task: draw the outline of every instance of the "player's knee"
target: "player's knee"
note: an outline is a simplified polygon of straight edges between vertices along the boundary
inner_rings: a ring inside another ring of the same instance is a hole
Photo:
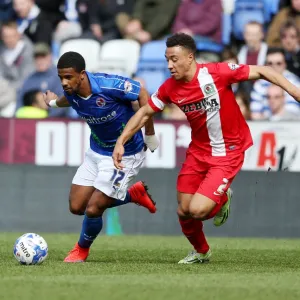
[[[100,207],[95,204],[89,204],[86,209],[85,211],[85,215],[90,218],[98,217],[102,216],[103,212],[104,214],[105,208]]]
[[[178,206],[177,210],[177,214],[179,218],[187,218],[185,217],[189,216],[189,212],[188,210],[184,210],[181,206]]]
[[[189,212],[192,217],[192,218],[201,220],[205,220],[209,214],[209,211],[205,208],[200,206],[196,207],[197,206],[191,206],[189,210]]]
[[[79,204],[74,202],[70,199],[69,204],[69,209],[72,214],[79,215],[83,215],[85,211],[85,207],[81,207],[83,206]]]

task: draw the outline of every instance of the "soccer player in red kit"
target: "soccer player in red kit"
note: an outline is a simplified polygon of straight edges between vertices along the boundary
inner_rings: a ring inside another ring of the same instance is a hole
[[[213,218],[216,226],[224,224],[229,215],[232,193],[229,187],[243,164],[245,151],[252,145],[252,138],[247,124],[242,115],[231,88],[231,84],[248,80],[264,79],[281,87],[298,101],[300,101],[300,90],[281,75],[269,67],[265,66],[258,66],[240,65],[229,63],[216,63],[198,64],[195,60],[196,45],[192,37],[186,34],[178,33],[168,38],[166,44],[167,48],[165,54],[171,75],[151,97],[147,105],[142,107],[128,122],[122,134],[118,139],[114,149],[113,158],[116,168],[122,169],[122,158],[124,151],[123,145],[139,130],[152,115],[163,110],[166,104],[174,103],[185,113],[192,129],[192,140],[187,151],[185,160],[179,174],[177,183],[178,199],[178,216],[182,231],[195,249],[178,263],[188,264],[208,261],[211,255],[210,249],[204,234],[202,221]]]

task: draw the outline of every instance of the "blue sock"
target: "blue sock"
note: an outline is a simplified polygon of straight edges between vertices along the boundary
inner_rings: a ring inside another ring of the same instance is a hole
[[[100,217],[94,218],[90,218],[85,215],[84,218],[82,225],[82,228],[80,236],[78,243],[80,247],[85,248],[89,248],[100,232],[102,228],[103,223],[102,216]]]
[[[125,199],[123,200],[113,199],[115,200],[114,204],[113,204],[109,207],[115,207],[123,205],[128,203],[131,202],[131,198],[129,192],[127,191]]]

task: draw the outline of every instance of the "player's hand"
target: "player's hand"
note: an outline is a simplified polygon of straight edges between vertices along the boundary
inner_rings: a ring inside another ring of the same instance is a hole
[[[123,155],[124,155],[124,146],[122,144],[118,143],[116,143],[112,156],[114,164],[114,166],[118,169],[122,170],[124,167],[125,166],[121,163]]]
[[[154,135],[145,135],[144,141],[148,149],[152,152],[153,152],[157,149],[159,145],[159,141],[157,137]]]
[[[60,98],[54,93],[49,90],[47,90],[46,93],[43,93],[43,97],[46,104],[46,105],[50,107],[49,103],[52,99],[53,100]]]

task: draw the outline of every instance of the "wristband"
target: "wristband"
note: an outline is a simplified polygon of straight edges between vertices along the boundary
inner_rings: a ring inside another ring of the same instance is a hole
[[[50,100],[48,106],[49,104],[49,107],[57,108],[58,107],[56,101],[58,100],[56,99],[54,100]]]

